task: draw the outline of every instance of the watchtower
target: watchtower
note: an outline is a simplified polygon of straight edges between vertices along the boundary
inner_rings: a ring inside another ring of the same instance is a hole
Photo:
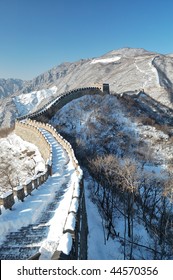
[[[102,89],[104,94],[110,94],[109,88],[109,84],[107,83],[103,83],[103,89]]]
[[[94,83],[94,86],[99,88],[104,94],[110,94],[109,88],[109,84],[107,83],[103,83],[99,82],[101,83]]]

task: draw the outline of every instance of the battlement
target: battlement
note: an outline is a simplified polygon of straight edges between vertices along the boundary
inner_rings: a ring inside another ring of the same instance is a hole
[[[28,118],[47,123],[51,117],[59,110],[68,103],[73,100],[81,97],[87,95],[92,95],[101,94],[99,95],[109,94],[109,84],[102,84],[96,83],[94,87],[79,88],[64,93],[60,95],[53,100],[46,104],[41,108],[35,112],[27,115],[22,116],[16,119],[21,120],[26,119]]]

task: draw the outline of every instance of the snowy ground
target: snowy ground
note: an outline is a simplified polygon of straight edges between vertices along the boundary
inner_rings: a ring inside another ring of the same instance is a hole
[[[0,180],[0,195],[5,192],[11,189],[11,185],[14,187],[25,182],[27,178],[31,178],[39,172],[45,172],[45,163],[37,147],[30,143],[25,141],[14,133],[10,133],[6,138],[0,138],[0,175],[1,173]]]
[[[105,260],[122,259],[122,255],[119,251],[120,244],[116,242],[112,239],[110,238],[107,242],[105,239],[105,231],[104,227],[105,223],[98,210],[98,209],[97,205],[92,202],[91,199],[90,194],[90,190],[88,187],[88,183],[89,182],[85,181],[85,185],[86,205],[87,212],[88,226],[89,233],[88,238],[88,259],[91,260]]]
[[[53,153],[53,176],[49,177],[47,181],[37,189],[32,192],[32,196],[28,196],[23,203],[21,202],[16,202],[14,206],[12,211],[6,210],[1,205],[2,214],[0,217],[0,242],[2,247],[6,237],[10,232],[20,232],[20,228],[35,223],[37,228],[39,221],[40,217],[43,216],[44,212],[46,213],[46,209],[49,204],[55,200],[55,194],[59,191],[61,194],[58,199],[56,209],[52,213],[52,217],[44,226],[48,227],[47,237],[43,240],[39,244],[41,255],[41,259],[50,259],[53,253],[57,248],[57,247],[62,235],[63,229],[70,205],[72,196],[72,192],[74,188],[74,183],[77,188],[78,186],[78,179],[75,171],[70,160],[67,164],[67,157],[66,153],[62,148],[56,141],[50,133],[44,131],[45,136],[47,137],[49,141],[52,145]],[[13,247],[11,247],[11,251],[15,251]],[[0,253],[3,253],[0,246]],[[43,224],[39,225],[43,227]],[[18,245],[20,244],[16,244],[15,247]],[[32,243],[29,245],[32,246]]]
[[[121,57],[119,56],[113,56],[115,57],[105,58],[97,59],[93,59],[91,62],[91,64],[101,63],[105,64],[115,62],[121,59]]]
[[[86,205],[87,213],[89,234],[88,237],[88,260],[124,260],[123,241],[124,223],[124,219],[122,215],[117,212],[116,219],[116,230],[119,236],[114,238],[109,237],[107,241],[107,231],[105,228],[106,222],[102,214],[98,209],[98,207],[96,203],[92,201],[91,196],[91,192],[92,192],[90,184],[91,184],[91,178],[88,178],[85,182]],[[143,224],[136,220],[134,226],[134,238],[136,242],[142,246],[148,245],[148,247],[153,246],[150,235],[146,230]],[[152,250],[138,246],[134,246],[133,252],[133,256],[135,256],[135,259],[152,259]],[[130,249],[126,244],[126,255],[130,254],[129,253]]]

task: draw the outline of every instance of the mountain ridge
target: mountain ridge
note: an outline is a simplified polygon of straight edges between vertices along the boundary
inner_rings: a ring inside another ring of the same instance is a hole
[[[5,97],[3,100],[3,105],[0,112],[0,124],[3,124],[6,113],[4,110],[11,112],[11,118],[9,115],[6,123],[10,123],[18,113],[13,100],[15,96],[19,96],[24,93],[27,99],[27,93],[31,93],[34,91],[39,91],[45,89],[49,89],[55,86],[57,87],[57,96],[67,91],[77,88],[92,86],[99,83],[109,83],[111,94],[119,94],[138,91],[142,89],[153,98],[158,101],[171,108],[173,107],[173,57],[148,51],[141,48],[136,49],[134,48],[121,48],[123,49],[113,50],[98,57],[83,59],[73,62],[65,62],[49,70],[29,81],[23,81],[22,86],[16,92],[12,91],[12,93],[8,95],[8,103]]]

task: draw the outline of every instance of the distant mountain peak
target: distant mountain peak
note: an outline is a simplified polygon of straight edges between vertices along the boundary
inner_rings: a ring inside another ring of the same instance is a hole
[[[109,55],[109,57],[117,55],[119,55],[127,57],[134,57],[144,55],[156,54],[156,53],[148,51],[142,48],[136,48],[124,47],[126,48],[122,48],[114,50],[113,50],[109,52],[102,56],[104,57],[108,57]]]

